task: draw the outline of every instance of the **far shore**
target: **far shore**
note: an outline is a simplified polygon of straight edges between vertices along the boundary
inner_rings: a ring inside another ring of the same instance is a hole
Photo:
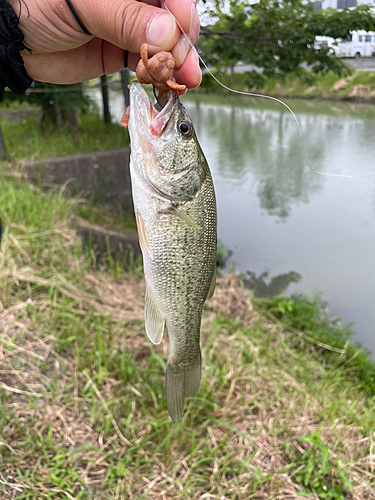
[[[303,75],[297,76],[292,74],[283,80],[264,77],[260,74],[255,74],[250,72],[236,73],[234,75],[214,73],[217,78],[225,85],[239,91],[268,95],[280,98],[312,99],[355,102],[373,104],[375,103],[375,71],[354,71],[348,75],[340,77],[330,72],[322,76],[315,76],[306,71]],[[216,93],[220,94],[229,92],[222,88],[207,72],[203,77],[201,86],[193,92]]]

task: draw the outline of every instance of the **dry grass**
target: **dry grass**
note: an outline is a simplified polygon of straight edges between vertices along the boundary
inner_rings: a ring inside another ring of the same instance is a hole
[[[224,324],[214,324],[215,336],[211,335],[214,311],[235,311],[248,316],[247,323],[259,326],[259,316],[251,312],[251,302],[232,278],[221,278],[216,296],[205,315],[203,338],[207,339],[204,349],[203,395],[189,406],[184,422],[176,427],[170,423],[160,400],[165,394],[154,392],[159,408],[149,406],[146,412],[140,403],[145,395],[145,382],[135,377],[125,386],[116,373],[108,372],[98,378],[98,370],[79,370],[76,356],[71,352],[60,355],[53,348],[53,338],[42,328],[33,328],[28,321],[16,320],[22,304],[3,310],[0,316],[1,341],[0,360],[1,388],[6,394],[2,412],[13,416],[2,429],[0,490],[6,498],[79,498],[77,492],[85,492],[86,498],[211,498],[302,499],[301,485],[294,481],[287,469],[293,461],[293,453],[304,453],[307,445],[298,439],[302,436],[309,436],[320,430],[321,441],[329,446],[331,458],[339,458],[345,465],[348,479],[354,486],[353,495],[342,498],[365,499],[375,498],[372,476],[375,466],[375,455],[367,450],[374,450],[373,436],[366,436],[362,428],[347,421],[345,413],[333,421],[322,420],[322,401],[308,393],[306,385],[285,371],[282,365],[271,367],[263,362],[262,347],[238,326],[229,336]],[[132,334],[124,332],[112,347],[109,357],[125,345],[134,355],[132,361],[146,373],[149,367],[150,347],[141,328],[134,328]],[[112,291],[117,305],[115,320],[129,312],[128,297],[134,297],[132,319],[141,319],[143,286],[137,283],[140,294],[135,296],[132,282],[115,283],[107,282],[102,288]],[[262,324],[262,334],[268,337],[274,351],[286,340],[279,326]],[[62,458],[70,488],[52,484],[58,482],[62,471],[57,467]],[[195,443],[185,452],[178,442],[181,431],[187,441],[191,432]],[[245,352],[252,357],[250,366],[236,361]],[[91,274],[87,279],[97,290],[102,279]],[[121,411],[120,398],[128,399],[130,413]],[[32,472],[39,478],[20,477],[19,470]],[[163,374],[160,369],[158,373],[160,391]],[[116,472],[110,483],[108,477],[114,468]],[[159,354],[165,358],[166,349],[160,348]],[[39,307],[48,308],[48,303],[40,303]],[[25,447],[25,435],[30,442]],[[48,456],[43,460],[43,448]]]
[[[203,363],[202,383],[198,394],[187,403],[184,418],[177,424],[172,424],[167,414],[164,393],[164,372],[168,346],[166,341],[155,349],[146,339],[143,322],[144,284],[129,274],[116,281],[107,273],[89,269],[73,230],[69,226],[69,208],[53,199],[53,213],[44,227],[32,227],[27,219],[21,224],[8,204],[8,228],[2,243],[0,265],[0,499],[7,499],[260,499],[281,499],[326,498],[362,500],[375,499],[375,438],[374,403],[343,373],[322,362],[318,355],[294,349],[290,334],[279,324],[265,319],[254,309],[249,295],[243,292],[235,276],[221,277],[215,294],[205,308],[202,327]]]

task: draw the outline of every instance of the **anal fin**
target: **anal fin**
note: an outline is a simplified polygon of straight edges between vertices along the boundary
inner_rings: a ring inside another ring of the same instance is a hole
[[[165,320],[163,316],[156,305],[153,296],[148,289],[145,296],[145,326],[146,332],[149,338],[153,344],[158,344],[161,342],[164,332]]]

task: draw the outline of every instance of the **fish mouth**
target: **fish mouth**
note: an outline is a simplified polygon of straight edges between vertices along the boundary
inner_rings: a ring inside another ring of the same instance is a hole
[[[140,82],[134,82],[129,85],[131,106],[130,107],[130,113],[129,128],[133,123],[136,130],[144,131],[145,129],[150,131],[152,135],[160,137],[166,130],[176,106],[179,101],[177,95],[170,90],[154,105]]]

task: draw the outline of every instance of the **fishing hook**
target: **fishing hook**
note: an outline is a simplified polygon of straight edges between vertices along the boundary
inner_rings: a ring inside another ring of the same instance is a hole
[[[156,100],[160,107],[163,108],[163,107],[158,99],[158,98],[156,94],[156,88],[157,87],[153,86],[153,93]]]

